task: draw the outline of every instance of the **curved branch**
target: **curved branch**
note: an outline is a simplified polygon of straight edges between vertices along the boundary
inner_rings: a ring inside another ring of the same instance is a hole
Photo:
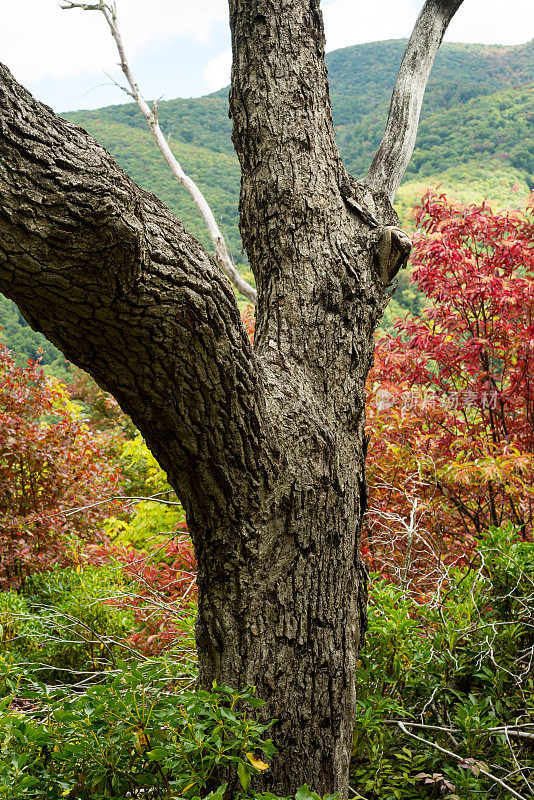
[[[262,431],[262,400],[255,360],[230,286],[201,245],[157,198],[136,186],[103,148],[83,130],[61,119],[37,101],[0,64],[0,291],[15,301],[28,321],[115,396],[125,411],[130,414],[182,497],[203,506],[207,512],[228,514],[228,506],[246,502],[247,473],[259,450],[256,439]]]
[[[419,119],[423,98],[430,73],[445,32],[452,18],[464,0],[426,0],[417,20],[405,52],[393,92],[386,129],[384,135],[365,180],[368,185],[376,189],[384,191],[392,203],[411,158],[415,144]]]
[[[190,194],[207,227],[215,249],[215,260],[224,274],[245,297],[255,304],[257,296],[256,291],[240,274],[232,261],[222,234],[209,204],[197,185],[184,171],[172,152],[159,125],[156,102],[152,111],[147,104],[131,71],[118,25],[116,10],[114,4],[110,6],[102,0],[97,3],[84,3],[68,1],[61,7],[65,10],[76,8],[89,11],[94,10],[102,12],[110,29],[120,57],[120,66],[130,88],[123,90],[135,101],[146,120],[159,149],[173,176]]]

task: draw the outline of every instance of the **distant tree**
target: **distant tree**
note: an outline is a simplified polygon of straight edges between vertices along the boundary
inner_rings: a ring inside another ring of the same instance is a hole
[[[407,521],[413,512],[413,498],[418,498],[418,516],[446,556],[464,551],[491,526],[513,523],[524,537],[531,537],[534,520],[534,233],[532,201],[524,214],[511,210],[493,211],[488,204],[463,206],[449,201],[443,194],[428,192],[414,216],[419,227],[410,261],[416,267],[411,277],[430,304],[418,315],[409,314],[379,338],[368,384],[368,427],[371,438],[368,464],[373,500],[369,546],[372,554],[385,545],[381,533],[390,522],[386,512],[395,513]],[[425,544],[414,542],[412,556]],[[402,561],[407,537],[398,554]]]
[[[408,256],[410,240],[399,228],[391,203],[412,153],[425,85],[446,27],[463,0],[427,0],[418,18],[397,78],[385,135],[365,179],[356,182],[345,170],[335,143],[325,65],[323,23],[317,0],[242,3],[230,0],[233,64],[230,103],[234,143],[241,165],[241,231],[258,290],[254,349],[243,327],[233,291],[205,250],[154,196],[138,188],[85,131],[58,118],[23,90],[4,67],[0,68],[0,290],[16,302],[27,320],[111,393],[136,424],[183,502],[198,564],[197,640],[201,683],[210,687],[213,680],[237,687],[252,683],[267,702],[261,713],[278,721],[271,731],[279,751],[263,782],[284,795],[306,782],[320,792],[339,791],[346,796],[355,709],[355,668],[365,626],[366,582],[358,544],[367,498],[365,475],[364,386],[372,358],[374,329],[384,308],[387,287]]]

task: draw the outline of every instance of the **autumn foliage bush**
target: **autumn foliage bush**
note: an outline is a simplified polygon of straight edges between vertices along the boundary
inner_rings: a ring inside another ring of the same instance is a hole
[[[419,572],[428,570],[442,558],[455,559],[472,550],[480,536],[490,527],[512,522],[524,539],[531,536],[534,517],[534,244],[531,204],[524,213],[507,210],[494,212],[488,204],[462,206],[435,192],[428,192],[415,212],[417,227],[411,261],[415,268],[411,278],[427,298],[427,308],[418,316],[408,315],[378,337],[374,365],[368,380],[367,420],[370,437],[368,472],[372,508],[368,517],[366,550],[372,566],[390,577],[396,572],[397,580],[419,558]],[[384,555],[397,554],[385,565]]]
[[[189,537],[176,535],[156,553],[132,547],[116,546],[108,543],[102,546],[88,546],[84,552],[84,563],[104,567],[114,563],[121,571],[121,587],[105,600],[106,604],[132,613],[134,625],[124,640],[139,653],[154,655],[172,650],[181,652],[189,658],[193,657],[194,645],[194,622],[197,595],[196,578],[196,561]]]
[[[166,476],[138,433],[134,438],[123,441],[120,457],[120,462],[126,490],[131,498],[124,501],[122,515],[107,519],[104,524],[105,539],[94,544],[86,544],[80,554],[80,562],[84,569],[88,567],[115,568],[120,578],[120,586],[105,599],[105,603],[130,614],[134,624],[124,641],[138,653],[149,655],[172,651],[188,659],[194,658],[194,621],[197,594],[196,579],[196,561],[182,506],[168,482]]]
[[[121,445],[124,437],[131,438],[135,436],[136,430],[131,420],[121,409],[114,397],[99,387],[90,375],[71,364],[68,371],[70,379],[67,387],[70,399],[81,405],[83,415],[90,427],[101,432],[107,432],[111,440]]]
[[[103,519],[110,514],[110,506],[91,505],[115,493],[120,482],[120,471],[109,457],[110,442],[108,437],[90,428],[85,422],[78,409],[69,399],[65,387],[55,379],[45,376],[38,362],[29,361],[26,367],[19,367],[5,346],[0,345],[0,588],[21,586],[29,572],[38,572],[66,558],[79,540],[93,540],[101,536]],[[70,509],[86,507],[83,513],[71,514]]]

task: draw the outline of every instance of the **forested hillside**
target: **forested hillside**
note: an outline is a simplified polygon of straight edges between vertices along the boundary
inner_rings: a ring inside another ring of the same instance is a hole
[[[415,151],[399,197],[400,211],[419,195],[419,184],[444,180],[449,194],[464,195],[467,201],[489,197],[504,205],[525,196],[534,183],[534,40],[524,45],[509,47],[457,44],[445,44],[440,51],[427,88]],[[327,60],[337,141],[348,169],[356,176],[366,173],[384,129],[391,92],[406,43],[405,39],[352,46],[329,54]],[[206,97],[186,100],[180,99],[158,103],[160,122],[181,162],[207,195],[229,236],[235,261],[245,265],[246,257],[242,254],[237,224],[239,171],[231,140],[231,122],[228,118],[227,89]],[[69,113],[65,117],[83,126],[115,155],[120,165],[142,185],[157,194],[179,214],[185,224],[207,243],[201,222],[188,196],[173,182],[157,154],[141,114],[133,103],[99,110]]]
[[[427,89],[415,151],[396,202],[403,224],[410,225],[409,213],[428,185],[441,183],[448,195],[467,202],[493,198],[498,205],[521,205],[534,183],[534,41],[513,47],[455,44],[444,44],[439,53]],[[206,195],[229,242],[231,254],[241,270],[252,280],[238,230],[239,169],[231,141],[231,122],[228,117],[227,89],[202,98],[159,102],[159,120],[179,161]],[[327,59],[337,140],[347,167],[357,177],[368,168],[384,128],[390,96],[405,45],[405,39],[352,46],[329,54]],[[138,109],[133,103],[95,110],[72,112],[64,116],[92,133],[140,185],[156,194],[180,216],[184,223],[207,247],[209,243],[201,220],[186,192],[175,183],[163,162]],[[5,330],[3,339],[17,352],[30,356],[42,340],[30,331],[21,331],[19,314],[0,305],[0,324]],[[417,310],[417,296],[403,278],[389,312],[399,313],[406,307]],[[59,354],[48,347],[48,360],[56,360]]]

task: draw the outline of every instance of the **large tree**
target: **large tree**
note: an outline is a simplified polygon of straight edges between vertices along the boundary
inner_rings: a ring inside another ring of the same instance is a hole
[[[252,350],[241,323],[233,290],[204,249],[158,199],[135,185],[118,167],[111,156],[83,130],[59,118],[21,87],[5,67],[0,67],[0,290],[16,302],[27,320],[114,395],[139,428],[184,503],[198,561],[199,608],[197,634],[201,683],[254,684],[266,702],[265,715],[278,718],[272,732],[279,751],[265,780],[278,792],[290,792],[305,781],[321,792],[338,790],[346,795],[355,707],[354,670],[365,624],[365,575],[358,549],[362,515],[366,506],[364,411],[364,384],[372,359],[374,329],[384,306],[387,286],[409,252],[410,241],[397,227],[391,203],[412,152],[425,84],[446,27],[463,0],[427,0],[418,19],[399,72],[385,134],[368,175],[358,182],[345,171],[335,143],[325,65],[323,24],[317,0],[230,0],[233,60],[230,100],[234,143],[242,168],[241,231],[258,290],[256,340]]]

